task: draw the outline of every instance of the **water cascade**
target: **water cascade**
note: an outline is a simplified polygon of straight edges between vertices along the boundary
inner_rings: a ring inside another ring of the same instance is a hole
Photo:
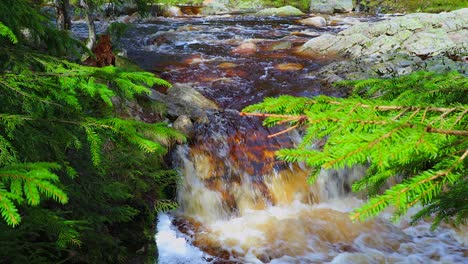
[[[195,135],[189,144],[177,147],[173,154],[173,162],[183,175],[178,190],[179,209],[175,212],[160,214],[156,239],[159,251],[159,264],[198,263],[463,263],[468,261],[468,248],[462,245],[463,233],[445,226],[434,232],[430,231],[430,222],[423,222],[411,227],[407,216],[396,225],[389,221],[390,212],[378,218],[365,222],[351,222],[347,213],[362,203],[362,197],[349,191],[352,182],[363,175],[365,168],[351,168],[341,171],[322,171],[314,185],[305,184],[310,170],[301,164],[288,164],[275,159],[274,152],[280,148],[292,147],[301,141],[300,132],[295,131],[271,138],[267,136],[278,132],[282,128],[264,128],[258,118],[239,116],[239,110],[268,96],[287,94],[306,96],[321,94],[342,96],[347,93],[324,85],[313,73],[336,58],[306,58],[294,53],[294,48],[305,42],[310,36],[340,30],[340,25],[323,29],[313,29],[297,24],[294,19],[234,17],[194,18],[162,19],[154,22],[138,24],[123,40],[130,58],[138,62],[145,69],[160,72],[162,77],[170,81],[188,84],[218,104],[221,110],[208,112],[208,121],[195,124]],[[234,50],[244,42],[255,48],[247,54]]]

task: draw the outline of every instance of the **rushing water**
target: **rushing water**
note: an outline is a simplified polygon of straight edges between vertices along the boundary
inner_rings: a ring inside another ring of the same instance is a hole
[[[190,144],[178,147],[174,152],[174,163],[183,176],[178,189],[179,211],[159,215],[156,239],[159,251],[159,263],[403,263],[468,263],[466,234],[444,226],[432,233],[429,222],[422,222],[415,226],[408,226],[408,216],[395,225],[388,221],[390,212],[372,221],[357,223],[350,222],[347,213],[364,202],[359,197],[350,193],[350,184],[364,173],[364,168],[356,168],[339,171],[323,171],[314,185],[305,184],[309,170],[300,164],[286,164],[275,159],[274,152],[280,148],[292,147],[302,140],[296,131],[273,138],[266,137],[281,130],[263,128],[257,118],[240,117],[237,112],[247,105],[260,101],[265,97],[286,94],[309,96],[320,94],[343,96],[347,93],[324,85],[313,73],[335,59],[318,57],[306,58],[294,53],[295,48],[314,36],[341,28],[312,29],[301,25],[293,19],[263,19],[244,17],[162,19],[149,23],[137,24],[123,40],[129,56],[145,69],[160,73],[161,77],[173,82],[187,83],[217,103],[222,110],[209,113],[209,122],[195,125],[195,136]],[[246,54],[234,53],[233,49],[245,41],[256,43],[256,51]]]

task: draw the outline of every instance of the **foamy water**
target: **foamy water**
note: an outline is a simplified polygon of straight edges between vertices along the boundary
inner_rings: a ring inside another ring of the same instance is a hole
[[[431,232],[429,222],[422,222],[415,226],[399,227],[382,218],[362,223],[352,223],[346,213],[349,209],[362,203],[359,199],[350,198],[343,200],[337,200],[311,205],[295,202],[287,206],[272,206],[264,210],[249,210],[244,216],[215,222],[203,227],[203,232],[192,239],[181,233],[171,223],[173,217],[166,214],[160,214],[158,224],[158,233],[156,237],[159,253],[159,263],[213,263],[213,258],[192,245],[194,240],[212,245],[230,253],[232,263],[397,263],[467,263],[468,248],[456,240],[457,233],[451,228],[441,227]],[[405,218],[400,225],[405,226]]]

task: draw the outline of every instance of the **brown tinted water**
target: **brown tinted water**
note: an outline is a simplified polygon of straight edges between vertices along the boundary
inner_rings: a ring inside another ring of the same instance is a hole
[[[314,29],[299,25],[296,18],[262,19],[251,17],[200,18],[161,19],[150,23],[137,24],[122,40],[130,58],[145,69],[159,73],[165,80],[188,84],[218,104],[222,110],[208,112],[209,122],[196,125],[194,137],[188,145],[176,147],[173,162],[183,175],[178,187],[179,210],[166,214],[160,214],[156,238],[159,250],[159,263],[459,263],[468,262],[468,248],[461,243],[467,234],[444,226],[435,232],[429,230],[430,222],[422,222],[415,226],[409,226],[407,217],[397,224],[390,223],[388,213],[372,221],[356,223],[350,221],[347,213],[364,201],[349,191],[351,183],[365,172],[363,168],[354,168],[341,171],[322,171],[315,185],[307,185],[306,180],[310,170],[302,164],[288,164],[275,159],[274,152],[280,148],[293,147],[301,141],[300,133],[295,131],[272,138],[266,137],[282,129],[262,127],[260,119],[239,116],[239,110],[266,97],[287,94],[310,97],[319,94],[345,96],[346,92],[328,86],[315,76],[316,70],[340,58],[306,57],[296,54],[296,48],[313,36],[341,29],[337,27]]]

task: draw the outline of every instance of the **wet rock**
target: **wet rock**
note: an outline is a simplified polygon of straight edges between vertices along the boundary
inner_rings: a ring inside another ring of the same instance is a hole
[[[241,44],[232,50],[233,54],[234,53],[245,55],[253,54],[257,52],[257,45],[254,43],[250,42],[246,42]]]
[[[299,22],[302,24],[316,27],[321,28],[326,26],[327,24],[325,18],[318,16],[314,17],[312,17],[300,20]]]
[[[278,8],[268,8],[260,11],[255,14],[257,16],[299,16],[304,15],[304,13],[298,9],[292,6],[287,5],[289,6],[285,6]]]
[[[218,68],[225,69],[231,69],[237,67],[237,64],[230,62],[222,62],[224,63],[220,63],[218,66]]]
[[[165,6],[163,9],[163,16],[166,17],[174,17],[183,16],[183,14],[180,8],[176,6]]]
[[[188,116],[186,115],[181,115],[174,121],[173,126],[175,129],[183,133],[189,137],[193,137],[194,133],[194,127],[192,122]]]
[[[336,13],[351,12],[353,8],[353,1],[351,0],[311,0],[310,7],[310,11],[312,12],[325,13]]]
[[[203,96],[203,95],[188,85],[175,83],[172,87],[167,90],[167,95],[151,89],[150,99],[165,104],[167,108],[167,113],[169,117],[176,118],[182,115],[186,115],[193,121],[200,123],[204,123],[208,122],[206,111],[213,110],[218,110],[218,106],[212,101]]]
[[[304,66],[298,63],[281,63],[283,64],[278,64],[273,67],[276,69],[282,71],[295,71],[302,70]]]
[[[292,47],[292,43],[288,41],[284,41],[280,42],[276,42],[272,44],[272,45],[267,48],[268,51],[273,51],[284,50],[291,49]]]
[[[203,110],[210,110],[208,109],[217,110],[218,106],[212,101],[203,96],[200,92],[197,91],[193,88],[185,84],[177,83],[170,87],[167,92],[170,97],[176,98],[189,105],[199,108]]]

